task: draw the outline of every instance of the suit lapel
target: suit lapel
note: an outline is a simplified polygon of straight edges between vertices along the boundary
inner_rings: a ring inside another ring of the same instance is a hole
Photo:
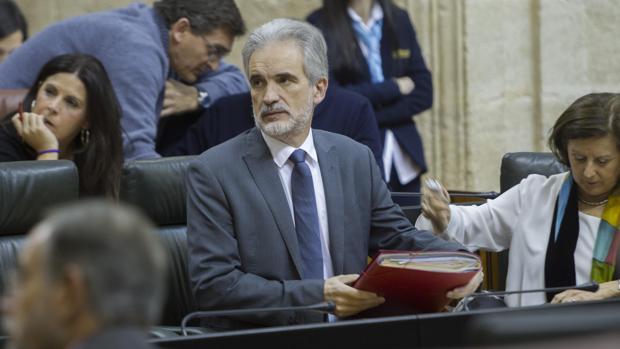
[[[278,173],[278,169],[264,140],[258,129],[254,128],[248,135],[246,139],[246,153],[243,157],[255,182],[263,196],[272,214],[293,261],[298,273],[301,278],[301,257],[293,221],[285,194]]]
[[[314,130],[313,135],[320,167],[325,196],[328,219],[330,247],[329,246],[333,267],[333,271],[335,275],[343,274],[344,264],[344,205],[342,184],[340,167],[338,163],[336,152],[336,147],[323,137],[322,133]]]
[[[380,43],[380,47],[382,63],[382,69],[385,81],[386,80],[393,76],[394,67],[396,63],[392,56],[393,52],[390,50],[389,35],[388,37],[387,27],[384,23],[382,31],[382,38]],[[398,47],[395,48],[398,49]]]

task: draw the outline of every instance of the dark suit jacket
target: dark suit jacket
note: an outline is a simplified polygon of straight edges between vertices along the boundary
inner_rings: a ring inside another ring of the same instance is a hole
[[[178,141],[167,140],[163,142],[174,143],[171,147],[162,146],[161,141],[158,151],[165,156],[192,155],[199,154],[210,148],[234,137],[254,126],[253,114],[250,93],[245,93],[222,98],[211,107],[207,109],[189,129],[178,130]],[[312,124],[312,128],[324,130],[345,135],[369,147],[372,151],[378,163],[382,166],[382,144],[380,140],[380,135],[372,107],[366,98],[341,88],[329,86],[326,97],[315,109]],[[162,137],[162,132],[168,132],[167,138],[175,137],[169,133],[175,133],[169,120],[163,119],[166,130],[160,129],[160,141]]]
[[[195,296],[200,309],[250,308],[307,305],[323,301],[323,280],[302,280],[300,265],[301,259],[293,220],[275,162],[259,130],[254,128],[233,139],[210,149],[201,155],[190,165],[187,177],[187,199],[189,272]],[[324,186],[328,216],[330,251],[335,275],[361,272],[366,264],[368,255],[382,249],[429,250],[457,250],[463,248],[459,244],[439,239],[429,232],[416,230],[393,202],[370,150],[347,137],[319,130],[312,130]],[[322,315],[289,312],[272,315],[242,317],[246,325],[280,325],[322,321]],[[240,322],[229,322],[221,326],[242,327]]]
[[[424,173],[427,169],[421,139],[412,117],[432,107],[433,98],[432,77],[425,63],[417,40],[415,30],[406,11],[394,6],[394,25],[399,45],[395,47],[391,47],[388,40],[387,26],[383,25],[383,32],[381,46],[382,68],[385,80],[381,83],[372,83],[369,69],[364,70],[362,74],[344,75],[330,70],[330,83],[335,83],[366,96],[372,103],[383,137],[387,128],[392,130],[398,142],[421,168]],[[329,48],[344,44],[334,42],[330,33],[323,22],[325,15],[322,8],[308,16],[308,21],[323,31],[328,47],[328,53],[338,51]],[[392,78],[408,76],[415,82],[415,88],[410,95],[402,96]],[[356,57],[362,62],[362,66],[367,66],[365,59],[359,45],[356,45]]]

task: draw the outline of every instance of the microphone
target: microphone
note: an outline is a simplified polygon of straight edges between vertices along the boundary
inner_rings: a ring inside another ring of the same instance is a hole
[[[599,284],[593,281],[579,285],[569,286],[553,287],[536,289],[522,290],[503,291],[481,292],[472,294],[463,298],[455,308],[455,311],[465,310],[469,310],[468,303],[479,297],[492,297],[497,300],[499,296],[503,296],[513,294],[535,293],[539,292],[550,293],[558,293],[570,289],[595,292],[599,289]]]
[[[186,326],[188,322],[194,319],[221,316],[227,316],[259,313],[264,312],[302,311],[314,311],[326,313],[331,313],[336,310],[336,305],[332,301],[328,301],[311,305],[301,306],[276,307],[266,308],[235,309],[231,310],[196,311],[188,314],[182,319],[181,326],[182,335],[187,336]]]
[[[474,192],[452,191],[448,192],[451,197],[468,198],[490,199],[494,199],[500,195],[496,192],[492,191],[486,192]],[[390,192],[392,197],[401,197],[405,198],[410,197],[420,197],[424,195],[419,192]]]
[[[452,191],[448,192],[452,199],[456,198],[485,199],[494,199],[500,195],[496,192],[492,191],[486,192],[472,192]],[[419,192],[390,192],[392,198],[394,202],[398,204],[399,198],[415,198],[424,196]],[[478,205],[482,203],[471,199],[471,201],[451,202],[450,205],[461,206],[465,206]],[[416,210],[420,210],[422,205],[401,205],[401,209]]]

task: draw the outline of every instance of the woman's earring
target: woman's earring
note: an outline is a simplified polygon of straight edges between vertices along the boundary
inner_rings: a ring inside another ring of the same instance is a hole
[[[87,129],[81,129],[80,135],[80,139],[83,146],[85,146],[89,143],[90,137],[90,131]]]
[[[36,106],[36,100],[32,100],[31,105],[31,112],[34,111],[34,110]]]

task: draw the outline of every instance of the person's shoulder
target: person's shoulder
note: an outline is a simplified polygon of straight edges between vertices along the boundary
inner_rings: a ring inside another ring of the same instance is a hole
[[[404,9],[395,4],[391,4],[391,10],[394,17],[397,18],[401,19],[402,18],[409,18],[409,16],[408,12]]]
[[[225,166],[234,163],[242,157],[246,152],[248,148],[248,143],[252,137],[256,138],[255,132],[258,132],[254,127],[222,143],[210,148],[198,156],[196,161],[217,166]]]
[[[330,86],[329,89],[331,89],[331,98],[332,98],[341,102],[341,100],[352,101],[359,104],[369,103],[368,99],[364,96],[358,93],[339,86]],[[328,94],[329,96],[329,91]]]
[[[247,109],[251,110],[252,102],[250,92],[241,93],[230,95],[222,97],[215,102],[212,106],[217,106],[225,110],[232,108],[233,109]]]
[[[368,108],[372,109],[372,106],[369,100],[364,96],[356,92],[347,90],[347,89],[335,85],[329,87],[325,99],[315,108],[319,114],[325,113],[329,114],[334,113],[354,114],[359,113],[360,109]]]
[[[322,8],[318,8],[310,13],[307,17],[306,20],[310,23],[316,26],[322,21],[325,15],[324,14],[324,9]]]
[[[318,129],[313,129],[313,135],[315,144],[320,144],[327,147],[334,146],[340,151],[338,152],[347,156],[362,153],[368,152],[368,147],[354,140],[347,136],[340,134]]]
[[[110,41],[118,41],[123,42],[134,41],[138,44],[159,44],[160,39],[152,43],[153,39],[157,39],[160,35],[155,18],[154,10],[143,4],[136,3],[125,7],[90,13],[74,17],[58,23],[59,27],[73,32],[73,35],[91,35],[92,32],[97,32],[98,42],[103,43]],[[77,26],[80,32],[75,32]]]
[[[410,16],[408,12],[404,9],[392,3],[391,7],[392,17],[394,22],[394,26],[398,29],[397,34],[401,34],[409,33],[409,30],[403,30],[406,28],[414,26]]]
[[[526,188],[530,188],[539,190],[541,189],[548,188],[550,189],[561,186],[561,185],[570,173],[567,172],[563,172],[547,176],[540,174],[530,174],[520,182],[520,185]]]

